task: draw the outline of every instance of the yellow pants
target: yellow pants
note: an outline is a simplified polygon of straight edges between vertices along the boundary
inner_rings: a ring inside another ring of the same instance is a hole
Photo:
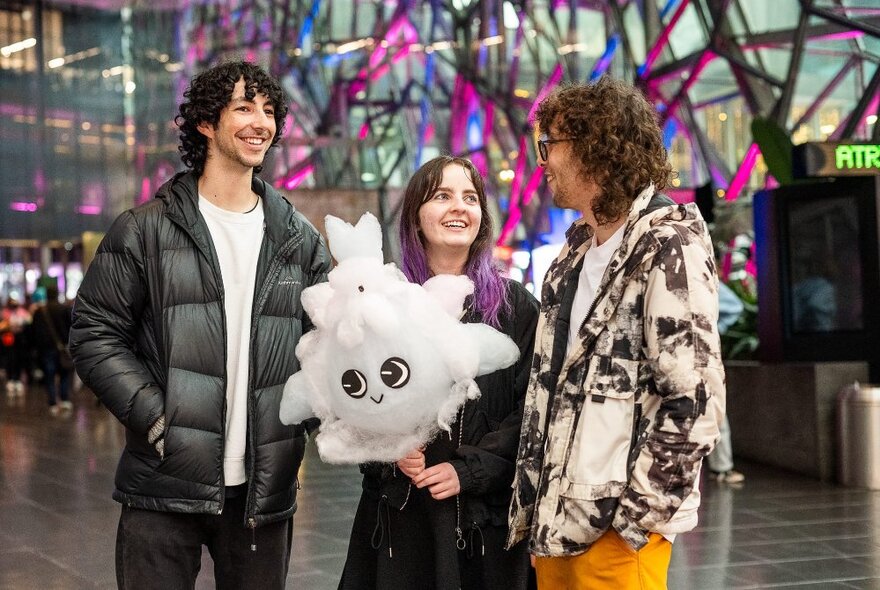
[[[667,572],[671,557],[672,544],[660,534],[650,533],[648,544],[636,553],[614,530],[609,530],[592,545],[585,553],[570,557],[536,557],[535,566],[539,590],[667,590]]]

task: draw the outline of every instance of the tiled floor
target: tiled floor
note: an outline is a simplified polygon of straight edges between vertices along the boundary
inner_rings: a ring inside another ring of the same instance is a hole
[[[123,438],[121,426],[84,391],[75,397],[75,410],[67,416],[49,417],[41,391],[35,391],[19,400],[10,400],[0,393],[0,590],[115,588],[113,554],[118,505],[110,499],[114,469]],[[674,590],[700,590],[768,588],[880,588],[880,493],[846,489],[750,464],[740,466],[748,479],[739,489],[704,481],[704,501],[699,529],[679,537],[674,548],[669,587]],[[311,446],[301,476],[304,485],[296,518],[289,589],[328,590],[335,588],[346,550],[348,533],[359,491],[358,468],[322,464]],[[210,557],[205,556],[198,588],[213,588]]]

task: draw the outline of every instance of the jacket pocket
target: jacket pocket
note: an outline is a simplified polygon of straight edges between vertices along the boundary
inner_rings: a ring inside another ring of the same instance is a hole
[[[634,420],[639,361],[612,357],[595,357],[591,360],[584,386],[584,398],[572,436],[569,454],[565,469],[565,477],[569,482],[575,496],[606,497],[593,495],[600,490],[593,488],[607,488],[608,484],[625,484],[628,480],[628,466],[633,438]]]

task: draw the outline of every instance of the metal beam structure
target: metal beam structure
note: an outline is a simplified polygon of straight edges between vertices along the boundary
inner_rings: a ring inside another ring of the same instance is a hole
[[[121,84],[126,102],[122,122],[136,197],[146,199],[177,161],[175,131],[157,111],[156,88],[172,87],[179,94],[192,74],[227,58],[258,60],[282,80],[292,102],[288,131],[265,172],[281,187],[362,188],[392,195],[421,163],[439,152],[470,156],[485,175],[501,230],[498,243],[536,245],[547,228],[549,197],[542,182],[531,139],[534,111],[539,101],[559,83],[588,82],[609,74],[638,84],[656,105],[683,189],[711,183],[730,200],[762,186],[767,179],[748,127],[754,117],[773,120],[793,136],[805,139],[876,137],[880,62],[880,9],[875,0],[457,0],[168,0],[119,2],[133,31],[131,48],[121,52]],[[155,41],[139,32],[156,5],[175,28]],[[384,221],[389,224],[397,210],[383,202]],[[101,81],[113,79],[97,68],[89,75]],[[173,81],[156,86],[161,75]],[[60,77],[67,67],[52,72]]]
[[[742,137],[737,155],[710,137],[706,115],[692,105],[716,106],[713,94],[738,104],[746,117],[769,117],[793,131],[809,123],[850,78],[876,80],[878,13],[853,3],[815,0],[780,1],[775,9],[758,0],[609,0],[605,2],[480,0],[375,2],[334,2],[315,0],[242,0],[237,3],[207,1],[194,4],[186,16],[187,74],[231,55],[268,59],[294,97],[294,129],[277,166],[281,186],[401,186],[422,160],[440,151],[471,156],[486,176],[504,225],[499,242],[535,237],[527,209],[538,210],[545,195],[535,171],[535,158],[529,137],[535,103],[557,84],[613,75],[637,81],[656,104],[663,124],[675,126],[675,135],[692,146],[694,167],[687,176],[695,186],[710,179],[732,199],[741,194],[733,180],[742,178],[746,189],[764,182],[750,173],[758,156],[749,137]],[[861,117],[874,103],[873,96],[842,101],[843,118]],[[834,62],[828,78],[810,66],[811,61]],[[840,128],[843,134],[870,129],[855,122]],[[872,37],[868,45],[853,45],[852,38]],[[861,85],[863,92],[876,93],[876,84]],[[774,23],[774,12],[788,16]],[[822,58],[831,49],[837,57]]]

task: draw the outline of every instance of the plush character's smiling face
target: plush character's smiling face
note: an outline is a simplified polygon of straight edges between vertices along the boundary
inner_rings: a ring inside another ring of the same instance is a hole
[[[393,340],[383,341],[369,329],[365,334],[365,341],[371,344],[340,355],[340,347],[336,348],[336,360],[331,361],[333,369],[327,380],[335,390],[328,389],[328,401],[340,420],[359,428],[388,434],[412,432],[422,424],[435,421],[439,409],[445,400],[454,380],[438,350],[422,335],[413,333],[413,325],[395,334]],[[328,350],[328,358],[332,358],[332,351]]]
[[[379,372],[381,381],[388,387],[392,389],[400,389],[408,383],[410,376],[410,369],[408,363],[400,357],[392,357],[383,362]],[[347,395],[355,399],[362,399],[368,392],[368,385],[365,374],[356,369],[348,369],[342,374],[341,383]],[[374,395],[370,395],[370,400],[379,405],[384,399],[384,394],[380,394],[378,400]]]

